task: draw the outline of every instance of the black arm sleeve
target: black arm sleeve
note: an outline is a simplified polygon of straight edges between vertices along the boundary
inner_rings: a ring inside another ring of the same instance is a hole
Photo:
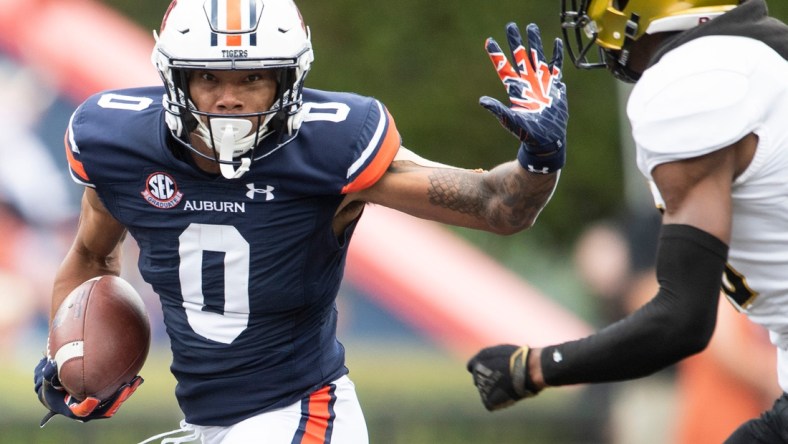
[[[586,338],[544,348],[541,354],[541,364],[545,382],[553,386],[573,384],[618,381],[646,376],[702,350],[707,346],[715,326],[722,276],[728,252],[728,246],[709,233],[688,225],[671,225],[662,226],[657,255],[656,269],[660,290],[652,300],[634,313]]]

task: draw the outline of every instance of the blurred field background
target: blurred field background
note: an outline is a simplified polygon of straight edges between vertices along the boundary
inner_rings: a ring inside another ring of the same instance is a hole
[[[32,369],[41,355],[45,341],[48,292],[53,271],[69,242],[79,189],[67,179],[62,153],[62,135],[75,102],[53,88],[45,73],[30,72],[22,63],[25,47],[0,47],[0,150],[7,160],[0,174],[0,304],[0,443],[132,443],[176,427],[181,418],[173,395],[174,381],[168,370],[169,353],[161,324],[154,325],[156,343],[142,374],[147,381],[113,420],[78,424],[57,417],[43,430],[37,427],[43,411],[32,391]],[[506,98],[482,45],[492,35],[506,48],[504,26],[509,21],[540,24],[548,55],[552,39],[560,35],[558,20],[560,2],[474,1],[433,2],[406,0],[384,2],[301,0],[298,4],[311,31],[316,60],[307,82],[308,87],[356,92],[382,99],[394,116],[406,146],[432,160],[472,168],[489,168],[514,157],[518,144],[477,102],[481,95]],[[484,410],[464,368],[467,357],[445,349],[433,338],[369,300],[358,290],[346,285],[340,295],[341,339],[346,346],[351,377],[355,382],[367,419],[372,443],[531,443],[656,443],[670,432],[678,406],[672,403],[673,368],[645,380],[627,405],[631,421],[624,424],[638,440],[614,438],[617,396],[624,384],[551,391],[493,415]],[[620,123],[619,105],[627,91],[604,72],[580,72],[566,59],[564,74],[570,103],[567,164],[555,195],[533,229],[508,238],[456,228],[449,229],[501,263],[591,325],[604,325],[604,306],[585,288],[575,269],[572,256],[579,237],[593,222],[651,210],[651,201],[634,165],[625,126]],[[157,29],[168,0],[107,0],[103,2],[146,30]],[[32,137],[52,156],[56,173],[18,147]],[[775,16],[788,18],[788,3],[772,0],[768,3]],[[158,321],[156,297],[146,293],[154,322]],[[0,10],[14,7],[28,0],[0,0]],[[133,250],[130,246],[126,270],[134,269]],[[79,3],[85,0],[38,0],[39,5],[52,1]],[[38,194],[28,193],[34,186],[42,187]],[[64,55],[82,48],[63,48]]]

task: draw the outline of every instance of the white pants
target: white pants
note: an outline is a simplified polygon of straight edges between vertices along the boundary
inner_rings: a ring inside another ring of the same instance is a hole
[[[368,437],[366,425],[353,383],[347,376],[343,376],[332,383],[312,393],[307,397],[289,406],[252,417],[230,426],[202,426],[183,423],[181,431],[193,433],[189,436],[190,441],[200,439],[203,444],[368,444]],[[174,437],[160,441],[164,443],[186,442]]]

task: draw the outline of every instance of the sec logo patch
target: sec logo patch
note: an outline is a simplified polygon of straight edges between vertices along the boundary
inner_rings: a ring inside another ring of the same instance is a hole
[[[141,192],[144,199],[151,205],[157,208],[166,209],[172,208],[178,205],[181,201],[183,197],[183,193],[179,191],[176,182],[169,174],[161,172],[157,172],[148,176],[145,183],[146,189]]]

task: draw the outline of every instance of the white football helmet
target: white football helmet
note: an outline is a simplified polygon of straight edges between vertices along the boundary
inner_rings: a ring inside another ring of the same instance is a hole
[[[314,58],[308,30],[293,0],[173,0],[163,19],[152,55],[152,61],[162,77],[166,91],[163,102],[166,113],[166,122],[175,138],[198,155],[218,162],[223,176],[227,178],[238,178],[249,169],[251,162],[267,156],[293,139],[296,135],[303,119],[302,106],[303,84]],[[215,114],[197,110],[192,102],[188,86],[189,72],[195,69],[221,70],[270,69],[277,71],[278,85],[275,102],[269,111],[247,114]],[[195,133],[214,151],[212,158],[202,153],[190,143]],[[263,139],[272,135],[277,138],[274,147],[263,153],[256,152]],[[253,130],[255,118],[257,130]]]

